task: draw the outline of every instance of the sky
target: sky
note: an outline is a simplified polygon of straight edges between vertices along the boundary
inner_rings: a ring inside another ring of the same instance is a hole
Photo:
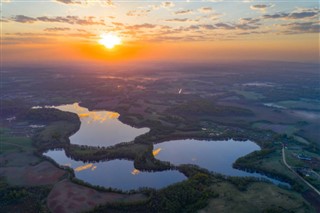
[[[319,62],[319,36],[320,28],[318,0],[305,0],[301,1],[289,0],[268,1],[264,0],[189,0],[183,1],[107,0],[1,0],[1,42],[2,60],[3,64],[24,63],[36,63],[94,61],[111,63],[131,61],[161,61],[190,62],[265,60],[315,62]],[[118,36],[122,40],[121,44],[109,50],[100,44],[101,35],[108,33]]]

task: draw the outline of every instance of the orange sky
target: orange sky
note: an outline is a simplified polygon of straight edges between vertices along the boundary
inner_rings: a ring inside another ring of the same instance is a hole
[[[235,60],[271,60],[298,61],[319,61],[319,47],[317,37],[306,41],[302,40],[296,42],[291,40],[267,40],[259,41],[255,40],[251,41],[226,41],[204,42],[183,42],[175,43],[171,42],[151,43],[140,43],[136,42],[128,43],[124,43],[109,50],[96,42],[88,43],[63,42],[52,44],[35,44],[13,45],[3,48],[3,60],[6,62],[17,62],[17,58],[22,63],[50,62],[63,61],[61,62],[81,61],[88,62],[93,61],[106,62],[145,61],[178,61],[191,60],[196,62],[200,62]]]
[[[53,0],[49,2],[35,2],[23,3],[13,0],[2,3],[3,13],[1,18],[2,32],[2,64],[65,62],[102,62],[111,63],[131,61],[181,61],[196,62],[254,60],[303,61],[319,62],[319,6],[317,1],[283,3],[275,1],[256,1],[212,2],[179,2],[171,1],[143,3],[136,2],[96,1],[89,3],[84,0]],[[122,40],[122,44],[109,49],[98,43],[101,34],[110,32],[118,35]]]

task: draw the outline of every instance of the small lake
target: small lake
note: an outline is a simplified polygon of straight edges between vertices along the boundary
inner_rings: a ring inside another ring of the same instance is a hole
[[[80,117],[81,123],[80,129],[73,135],[69,138],[71,144],[85,145],[92,146],[101,146],[106,147],[114,145],[123,142],[129,142],[134,140],[138,136],[146,133],[151,129],[147,128],[135,128],[129,125],[123,123],[118,119],[120,115],[119,113],[110,111],[90,111],[86,108],[82,107],[77,103],[73,104],[70,104],[58,106],[53,107],[65,111],[75,113]]]
[[[252,141],[236,141],[231,139],[224,141],[211,141],[188,139],[186,140],[179,140],[169,141],[157,144],[154,145],[154,154],[155,158],[163,161],[167,161],[175,165],[186,164],[194,164],[213,172],[219,173],[230,176],[242,176],[240,177],[248,176],[267,179],[276,184],[283,183],[283,182],[273,179],[258,173],[251,173],[236,169],[232,167],[233,163],[239,158],[248,154],[254,151],[260,150],[260,147]]]
[[[52,150],[42,154],[51,158],[56,161],[59,165],[68,166],[74,170],[76,178],[84,181],[92,185],[97,185],[102,186],[107,188],[110,187],[125,190],[137,189],[140,187],[150,187],[158,189],[169,185],[178,182],[185,180],[186,178],[183,174],[175,170],[171,170],[156,172],[150,172],[140,171],[134,168],[133,161],[123,160],[115,160],[93,163],[85,163],[81,161],[77,161],[67,157],[63,150]]]

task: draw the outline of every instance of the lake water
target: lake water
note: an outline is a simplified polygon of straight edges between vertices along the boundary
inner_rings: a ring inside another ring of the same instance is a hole
[[[154,145],[154,149],[153,153],[157,159],[164,161],[168,161],[176,165],[185,164],[194,164],[209,170],[215,172],[231,176],[250,176],[268,179],[276,184],[284,183],[267,177],[258,173],[250,173],[232,168],[232,164],[239,158],[260,149],[258,145],[251,141],[245,141],[241,142],[232,140],[222,141],[204,141],[188,139],[189,140],[178,140],[165,142]],[[139,171],[135,169],[132,161],[124,160],[116,160],[93,163],[86,163],[82,161],[76,161],[66,156],[64,150],[52,150],[43,154],[51,158],[61,165],[66,165],[74,169],[77,178],[90,184],[127,190],[143,187],[161,188],[166,186],[187,179],[181,172],[173,170],[158,172],[147,172]],[[132,141],[136,137],[149,131],[149,128],[134,128],[119,121],[119,113],[108,111],[90,111],[86,108],[82,107],[76,103],[74,104],[56,106],[55,108],[65,111],[76,113],[79,117],[81,121],[81,126],[78,132],[70,137],[70,142],[73,144],[108,147],[119,143]]]
[[[133,161],[123,160],[114,160],[95,163],[85,163],[81,161],[77,161],[70,158],[66,156],[64,150],[52,150],[43,154],[53,159],[60,165],[68,166],[74,170],[76,178],[84,181],[92,185],[97,185],[105,187],[110,187],[125,190],[137,189],[140,187],[150,187],[159,189],[168,185],[185,180],[186,178],[183,174],[179,172],[174,170],[170,170],[157,172],[148,172],[136,170],[133,165]]]
[[[186,164],[194,164],[213,172],[219,173],[230,176],[239,176],[243,177],[246,176],[264,178],[269,180],[276,184],[283,183],[283,182],[273,179],[258,173],[251,173],[232,168],[233,163],[239,158],[248,154],[254,151],[260,150],[260,147],[252,141],[236,141],[231,139],[226,141],[209,141],[189,139],[185,140],[177,140],[164,142],[154,145],[154,157],[163,161],[167,161],[175,165]]]
[[[106,111],[89,111],[87,108],[81,107],[78,103],[58,106],[54,107],[63,111],[76,113],[79,117],[81,121],[81,125],[79,130],[75,134],[70,137],[71,144],[85,145],[94,146],[102,146],[106,147],[114,145],[123,142],[129,142],[134,140],[138,136],[147,133],[149,130],[149,128],[135,128],[129,125],[123,123],[118,119],[120,114],[116,112]]]

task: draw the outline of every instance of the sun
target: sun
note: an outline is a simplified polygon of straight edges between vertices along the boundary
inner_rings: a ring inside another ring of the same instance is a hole
[[[115,35],[111,33],[105,34],[107,33],[104,33],[100,35],[101,39],[100,38],[99,43],[105,46],[106,48],[111,49],[115,46],[121,44],[121,38],[116,35]]]

